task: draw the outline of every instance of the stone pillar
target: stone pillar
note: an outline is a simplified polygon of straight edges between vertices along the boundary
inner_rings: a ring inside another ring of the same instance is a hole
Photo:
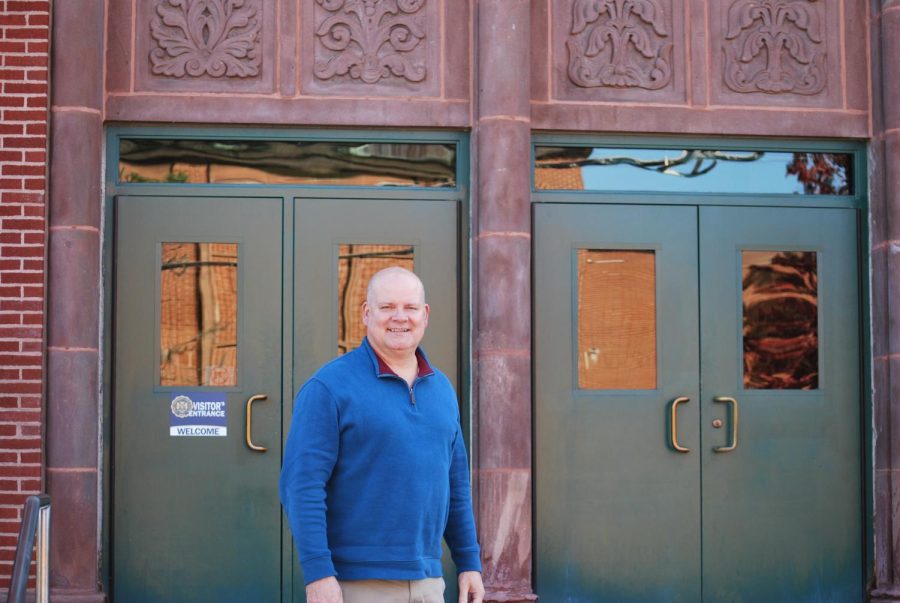
[[[473,164],[475,168],[473,248],[474,270],[474,355],[475,476],[478,522],[488,602],[515,602],[536,600],[531,583],[532,573],[531,322],[530,251],[531,247],[530,168],[530,3],[526,0],[478,0],[476,18],[476,84]]]
[[[99,395],[100,219],[101,211],[104,0],[55,0],[52,4],[51,87],[51,135],[49,225],[46,473],[49,493],[52,499],[51,554],[51,585],[53,601],[86,603],[106,600],[100,591],[99,484]]]
[[[873,435],[874,443],[874,587],[870,600],[900,602],[900,320],[896,320],[900,312],[900,106],[896,103],[900,88],[900,0],[876,0],[872,2],[873,120],[874,129],[870,161],[872,224],[872,288],[874,379]]]

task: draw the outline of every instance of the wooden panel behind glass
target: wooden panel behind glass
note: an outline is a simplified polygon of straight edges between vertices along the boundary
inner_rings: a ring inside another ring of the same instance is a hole
[[[578,386],[582,389],[655,389],[657,380],[656,343],[656,299],[655,252],[646,250],[601,250],[581,249],[577,251],[578,307]]]
[[[818,305],[817,258],[815,252],[793,251],[742,251],[743,282],[743,384],[745,389],[817,389],[819,376],[818,359]]]
[[[162,243],[160,329],[160,386],[234,386],[237,381],[237,276],[238,252],[236,243]]]
[[[361,314],[362,303],[366,298],[368,283],[372,275],[385,268],[396,266],[412,271],[414,266],[414,248],[408,245],[344,244],[339,246],[338,267],[338,333],[337,350],[339,355],[354,349],[359,346],[366,333]]]

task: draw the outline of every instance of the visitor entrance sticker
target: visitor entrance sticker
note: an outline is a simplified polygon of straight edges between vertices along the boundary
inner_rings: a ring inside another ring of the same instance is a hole
[[[217,437],[227,436],[227,420],[225,395],[220,393],[212,393],[192,392],[188,394],[176,394],[171,401],[170,409],[170,436]]]

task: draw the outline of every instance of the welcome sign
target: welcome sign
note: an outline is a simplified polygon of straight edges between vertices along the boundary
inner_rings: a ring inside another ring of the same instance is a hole
[[[172,398],[170,406],[170,436],[193,437],[222,437],[227,436],[227,409],[225,395],[221,393],[210,393],[192,392],[188,394],[177,394]]]

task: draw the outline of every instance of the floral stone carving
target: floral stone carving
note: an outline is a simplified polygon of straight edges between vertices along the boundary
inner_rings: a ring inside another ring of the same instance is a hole
[[[158,46],[151,51],[150,56],[153,73],[176,77],[208,75],[214,77],[224,76],[245,78],[259,75],[261,61],[259,12],[261,0],[161,0],[156,7],[157,16],[151,20],[151,33]]]
[[[727,15],[727,42],[724,46],[725,57],[725,83],[731,89],[738,92],[792,93],[810,95],[820,92],[825,87],[825,53],[819,13],[810,5],[815,0],[738,0],[730,8]]]
[[[664,11],[658,0],[574,0],[573,23],[567,45],[569,52],[568,75],[572,82],[581,87],[638,87],[653,90],[663,88],[672,79],[671,55],[673,44],[668,40]]]
[[[425,27],[419,14],[426,0],[315,0],[328,14],[318,25],[315,33],[317,38],[315,76],[323,80],[345,75],[368,84],[374,84],[393,75],[412,82],[420,82],[426,78],[427,71],[423,61],[417,59],[414,52],[425,38]]]

